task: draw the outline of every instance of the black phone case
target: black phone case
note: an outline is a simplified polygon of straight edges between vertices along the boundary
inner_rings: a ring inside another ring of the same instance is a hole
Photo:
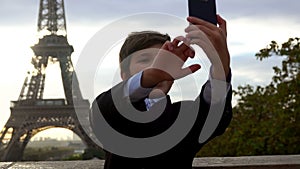
[[[188,0],[188,6],[189,16],[192,16],[197,17],[204,20],[216,25],[217,24],[216,9],[216,4],[215,0]]]

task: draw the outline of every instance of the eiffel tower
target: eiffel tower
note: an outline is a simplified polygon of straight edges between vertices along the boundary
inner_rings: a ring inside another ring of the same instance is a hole
[[[0,134],[0,161],[21,161],[24,150],[27,144],[33,136],[42,131],[47,129],[59,127],[69,129],[78,135],[87,147],[102,150],[91,139],[90,134],[86,134],[85,126],[80,124],[75,112],[75,101],[76,103],[76,110],[81,110],[83,114],[88,114],[90,105],[88,100],[83,99],[71,60],[71,55],[73,51],[73,47],[67,42],[67,37],[65,13],[63,0],[40,0],[38,20],[38,34],[43,35],[35,45],[31,47],[34,53],[31,63],[34,68],[32,72],[28,72],[28,76],[26,77],[19,97],[17,101],[12,101],[10,109],[11,113],[10,117]],[[47,65],[55,62],[59,62],[65,98],[60,99],[43,99],[44,90]]]

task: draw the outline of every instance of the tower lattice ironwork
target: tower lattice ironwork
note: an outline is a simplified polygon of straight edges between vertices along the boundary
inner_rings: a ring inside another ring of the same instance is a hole
[[[37,30],[38,34],[42,35],[37,44],[31,47],[34,53],[31,63],[34,67],[25,79],[20,95],[17,101],[11,101],[11,115],[0,134],[0,161],[18,161],[22,159],[24,150],[27,144],[34,135],[46,129],[57,127],[67,128],[75,133],[80,137],[87,147],[92,148],[100,149],[90,138],[83,128],[85,127],[80,124],[75,112],[74,102],[76,102],[76,110],[82,111],[82,115],[89,111],[90,104],[88,100],[83,99],[71,60],[71,55],[73,51],[73,47],[67,42],[67,37],[65,13],[63,0],[40,0]],[[44,99],[43,97],[47,65],[53,63],[59,63],[65,97],[61,99]]]

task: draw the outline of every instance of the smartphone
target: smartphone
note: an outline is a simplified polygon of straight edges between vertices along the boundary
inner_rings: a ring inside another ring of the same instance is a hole
[[[204,20],[216,25],[217,25],[216,8],[216,4],[215,0],[188,0],[188,6],[189,16],[192,16],[197,17]]]

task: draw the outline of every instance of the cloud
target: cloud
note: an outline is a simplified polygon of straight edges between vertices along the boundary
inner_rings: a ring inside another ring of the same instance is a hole
[[[232,19],[243,18],[255,18],[259,20],[267,20],[271,18],[284,18],[293,20],[298,21],[300,20],[298,16],[299,14],[298,10],[299,12],[300,1],[296,0],[283,1],[281,0],[253,0],[249,1],[233,0],[229,0],[223,1],[219,0],[218,2],[217,0],[218,11],[228,17]]]
[[[91,0],[87,1],[77,0],[65,0],[66,18],[71,22],[82,22],[80,23],[92,22],[90,23],[119,18],[130,14],[148,12],[160,12],[174,15],[185,18],[187,15],[187,1],[177,0],[158,0],[148,1],[132,0],[128,1],[124,0]],[[253,0],[249,1],[233,0],[217,0],[217,11],[229,19],[246,18],[255,18],[261,20],[266,20],[272,18],[286,18],[299,21],[298,12],[300,4],[300,1],[296,0],[283,1],[281,0]],[[39,0],[33,0],[27,1],[21,0],[0,0],[0,15],[5,17],[0,17],[0,24],[23,24],[35,22],[36,23],[39,5]]]
[[[233,79],[232,80],[233,88],[235,89],[240,85],[244,85],[249,84],[255,86],[259,85],[264,86],[268,85],[271,81],[274,74],[272,67],[277,66],[281,67],[281,62],[283,58],[281,57],[273,56],[269,58],[265,59],[261,61],[257,60],[255,56],[251,53],[247,53],[242,55],[239,57],[233,57],[231,63]]]
[[[69,2],[67,5],[70,17],[71,18],[81,20],[88,20],[92,22],[96,22],[99,20],[107,20],[114,19],[128,15],[137,13],[152,12],[161,12],[166,13],[173,14],[178,16],[178,14],[186,13],[186,1],[176,0],[144,1],[136,0],[127,1],[125,0],[112,0],[108,1],[100,0],[92,0],[87,3],[80,3],[84,1],[77,0],[78,3]]]
[[[1,0],[0,3],[0,16],[1,14],[0,21],[0,25],[21,25],[30,23],[31,24],[36,22],[37,21],[38,7],[38,0],[29,0],[31,1],[17,0],[12,1],[10,0]]]
[[[91,0],[87,2],[89,3],[79,0],[66,1],[66,6],[68,15],[72,18],[82,20],[88,20],[92,21],[112,19],[118,18],[124,16],[131,14],[145,12],[159,12],[166,13],[178,16],[185,18],[187,15],[187,1],[177,0],[158,0],[148,1],[132,0],[128,1],[124,0],[112,0],[108,1],[104,0]],[[280,17],[292,19],[299,20],[298,13],[298,8],[300,5],[300,1],[296,0],[283,1],[281,0],[253,0],[249,1],[231,0],[221,1],[223,0],[217,0],[217,11],[220,13],[233,19],[243,17],[254,17],[260,19],[265,19],[269,18]]]

